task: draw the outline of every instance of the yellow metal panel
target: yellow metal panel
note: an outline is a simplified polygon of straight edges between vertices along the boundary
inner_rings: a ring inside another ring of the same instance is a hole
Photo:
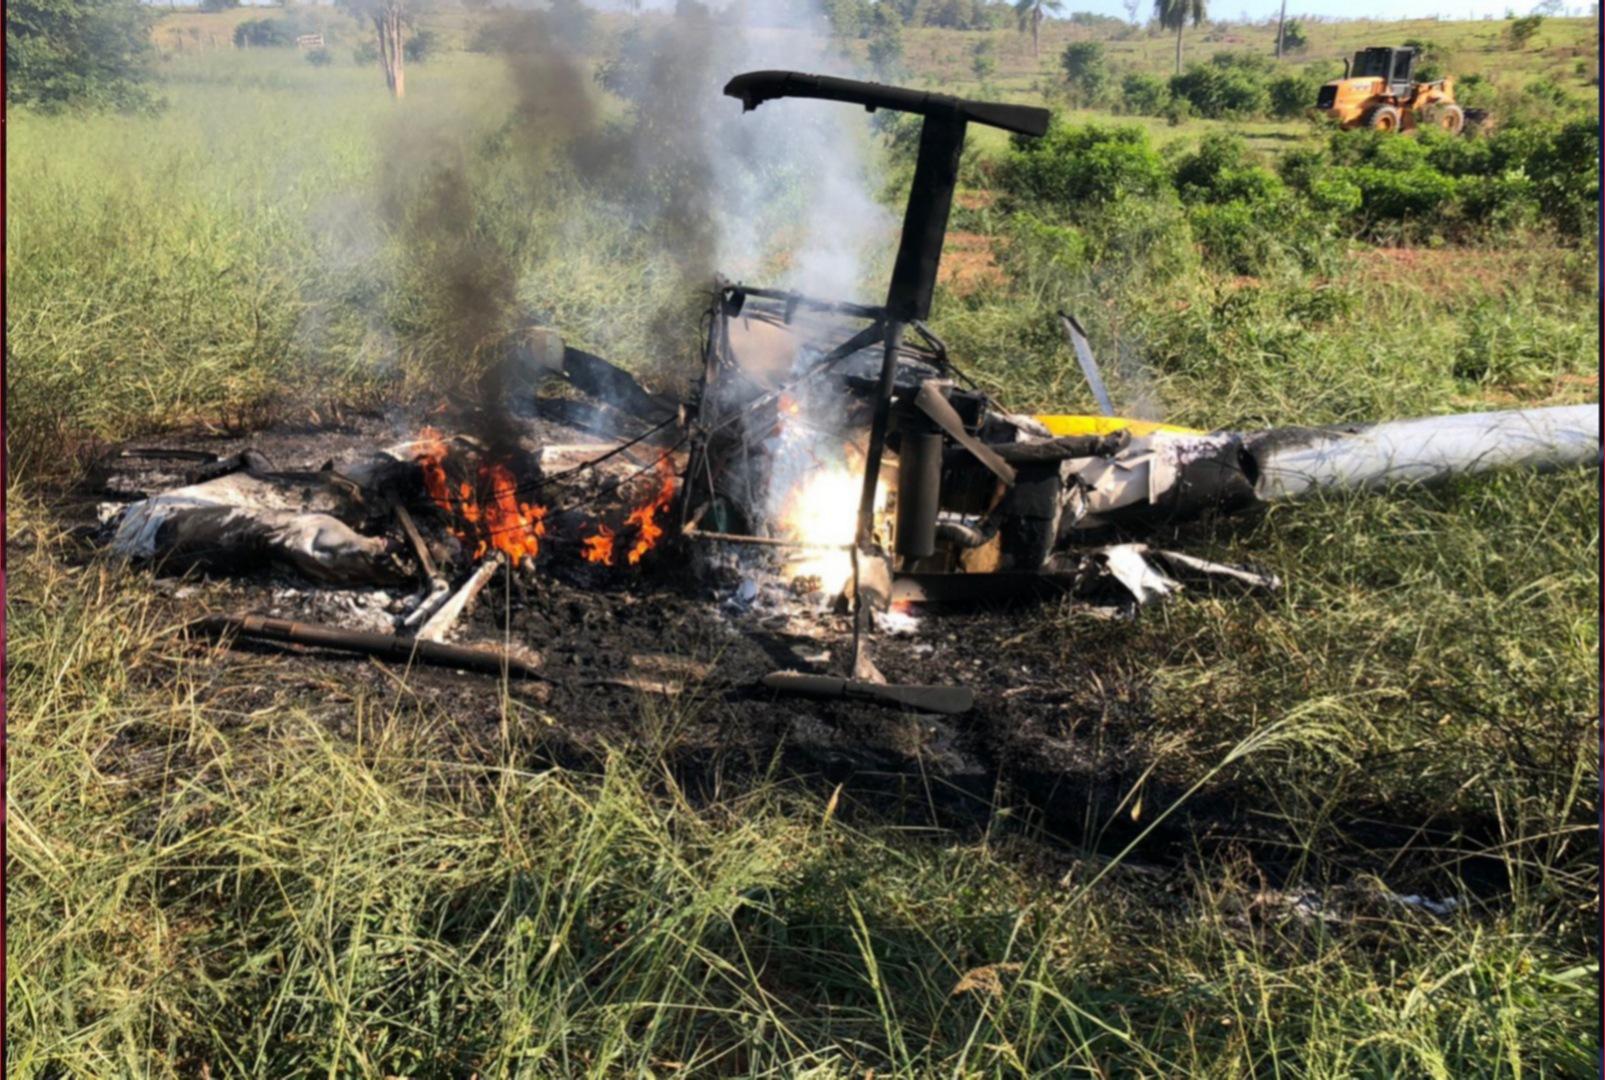
[[[1033,418],[1045,425],[1054,436],[1106,435],[1121,430],[1127,430],[1134,436],[1143,436],[1158,432],[1177,434],[1204,434],[1194,429],[1164,423],[1106,416],[1066,415],[1038,415]]]

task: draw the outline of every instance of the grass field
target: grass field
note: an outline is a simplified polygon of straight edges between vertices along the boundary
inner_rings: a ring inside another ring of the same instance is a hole
[[[698,281],[687,280],[666,225],[619,214],[552,149],[502,138],[512,93],[499,60],[456,51],[414,68],[400,109],[370,67],[202,47],[237,15],[166,18],[159,115],[8,117],[8,1067],[14,1076],[1331,1076],[1589,1076],[1598,1071],[1599,482],[1597,473],[1498,476],[1406,497],[1337,497],[1202,532],[1201,549],[1275,570],[1289,585],[1269,600],[1193,594],[1114,627],[1045,607],[1019,626],[1108,682],[1072,737],[1119,747],[1130,789],[1088,807],[1082,828],[1041,821],[1006,790],[987,829],[946,832],[775,774],[693,801],[658,756],[685,715],[642,701],[638,738],[582,769],[552,769],[539,752],[542,718],[518,697],[488,693],[475,722],[412,687],[280,680],[266,660],[198,652],[177,633],[183,611],[145,576],[76,552],[58,512],[74,463],[97,444],[200,424],[236,428],[427,396],[464,358],[437,278],[397,209],[446,161],[476,194],[465,232],[513,270],[517,301],[585,345],[646,372],[675,371],[694,347]],[[1229,275],[1182,251],[1183,273],[1156,286],[1144,251],[1079,275],[1009,257],[1010,215],[974,184],[954,223],[985,272],[948,280],[931,321],[974,377],[1018,409],[1090,405],[1051,321],[1065,305],[1093,330],[1116,396],[1193,426],[1313,423],[1598,399],[1598,251],[1536,227],[1452,245],[1380,247],[1335,237],[1317,265]],[[1159,790],[1253,806],[1311,867],[1297,889],[1268,890],[1247,851],[1216,843],[1162,871],[1093,843],[1113,822],[1156,823],[1175,809]],[[1469,67],[1515,80],[1570,71],[1591,24],[1553,19],[1524,55],[1486,48],[1500,23],[1312,24],[1313,59],[1386,37],[1430,36]],[[961,34],[912,31],[907,54],[915,73],[966,85]],[[1000,33],[1000,89],[1024,100],[1038,74],[1023,37]],[[1139,34],[1110,51],[1162,72],[1172,45]],[[1267,155],[1307,127],[1247,124]],[[1154,134],[1184,142],[1234,125],[1195,120]],[[1044,65],[1072,29],[1049,24]],[[1398,899],[1459,900],[1441,915]],[[1378,854],[1381,826],[1408,836]]]

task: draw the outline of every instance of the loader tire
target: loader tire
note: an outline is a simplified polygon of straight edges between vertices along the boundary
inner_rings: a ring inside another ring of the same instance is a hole
[[[1448,104],[1434,107],[1429,113],[1429,122],[1452,135],[1459,135],[1463,130],[1466,122],[1464,110],[1456,104]]]
[[[1366,118],[1366,126],[1377,131],[1388,132],[1395,132],[1399,130],[1401,125],[1401,115],[1398,108],[1388,105],[1383,105],[1375,108]]]

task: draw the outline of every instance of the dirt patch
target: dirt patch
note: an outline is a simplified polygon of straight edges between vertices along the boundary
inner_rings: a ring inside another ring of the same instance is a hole
[[[947,235],[939,268],[939,282],[959,295],[966,296],[987,288],[1002,288],[1008,281],[996,258],[994,238],[978,233],[950,231]]]
[[[1509,256],[1505,253],[1456,248],[1383,247],[1369,250],[1359,264],[1370,275],[1405,284],[1424,284],[1436,292],[1475,291],[1490,293],[1502,291],[1514,283],[1515,274]]]

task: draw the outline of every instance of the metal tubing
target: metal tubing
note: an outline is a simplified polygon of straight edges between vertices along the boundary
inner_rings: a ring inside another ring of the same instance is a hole
[[[1295,497],[1320,488],[1374,488],[1403,483],[1425,483],[1507,467],[1550,469],[1573,465],[1600,465],[1601,457],[1599,405],[1585,405],[1445,416],[1377,423],[1352,433],[1312,432],[1305,438],[1279,438],[1274,430],[1249,449],[1259,467],[1255,487],[1257,497],[1268,500]]]
[[[900,442],[895,546],[897,554],[909,559],[926,558],[934,553],[936,519],[939,506],[943,437],[939,431],[902,431]]]
[[[890,320],[886,323],[883,362],[877,389],[867,447],[863,484],[851,557],[853,593],[853,659],[855,676],[867,659],[864,649],[864,639],[867,635],[869,610],[863,599],[860,577],[861,554],[868,551],[873,539],[873,508],[889,418],[899,351],[905,327],[902,321]]]
[[[204,631],[217,636],[232,635],[252,639],[305,645],[380,657],[406,663],[414,661],[499,675],[504,673],[532,678],[543,678],[535,665],[505,652],[422,640],[416,638],[249,615],[214,614],[201,619],[198,624]]]
[[[855,540],[858,547],[867,548],[871,542],[873,529],[873,508],[889,420],[890,405],[898,362],[898,354],[905,328],[904,323],[893,320],[886,324],[883,362],[873,404],[872,422],[867,445],[863,484],[857,518]]]
[[[688,528],[682,533],[686,539],[693,541],[724,543],[806,550],[826,550],[845,551],[853,545],[847,544],[816,543],[761,536],[753,536]]]

